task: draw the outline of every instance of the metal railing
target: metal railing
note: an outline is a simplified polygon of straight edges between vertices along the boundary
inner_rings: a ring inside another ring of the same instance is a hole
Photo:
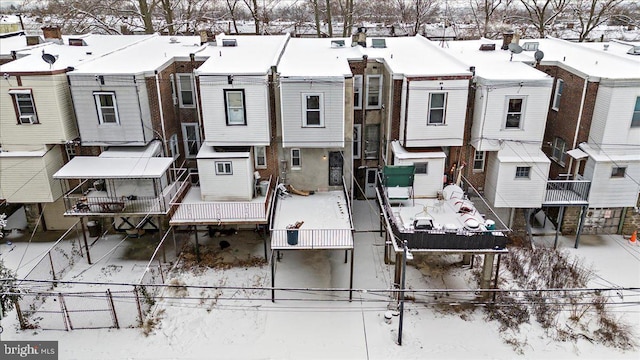
[[[584,204],[588,203],[588,199],[591,181],[587,180],[548,180],[547,183],[544,204]]]
[[[326,249],[330,248],[341,249],[349,249],[353,247],[353,241],[351,229],[295,229],[291,230],[283,229],[273,229],[271,232],[271,247],[274,249],[298,248],[311,249]]]

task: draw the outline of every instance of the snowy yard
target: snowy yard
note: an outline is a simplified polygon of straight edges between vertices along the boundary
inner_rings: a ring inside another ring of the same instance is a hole
[[[577,358],[638,359],[640,350],[624,351],[594,344],[583,338],[573,341],[560,342],[550,339],[545,330],[533,319],[522,325],[519,332],[501,330],[498,321],[489,321],[483,309],[465,309],[458,304],[470,294],[447,294],[415,295],[417,302],[407,301],[405,306],[403,346],[397,346],[398,317],[393,317],[390,324],[385,323],[384,314],[393,303],[386,292],[366,291],[361,289],[390,290],[393,280],[393,266],[383,263],[383,238],[379,237],[378,208],[372,203],[358,200],[354,205],[355,249],[354,290],[353,302],[348,302],[348,292],[312,290],[324,288],[348,289],[350,264],[344,262],[344,250],[312,250],[286,251],[277,265],[276,288],[298,288],[290,291],[276,290],[276,301],[272,304],[269,290],[233,288],[238,287],[258,288],[271,286],[269,264],[259,262],[253,266],[220,266],[204,269],[183,268],[174,273],[168,283],[177,286],[164,289],[153,310],[154,324],[147,336],[141,328],[105,329],[68,331],[18,330],[15,311],[2,321],[2,340],[59,340],[60,359],[166,359],[183,358],[206,359],[325,359],[329,358],[350,359],[467,358],[494,359],[532,358]],[[561,238],[560,245],[571,255],[581,258],[585,266],[594,268],[597,273],[589,285],[595,287],[638,287],[640,283],[640,248],[615,235],[583,236],[579,249],[573,249],[573,238]],[[472,289],[477,287],[473,270],[460,266],[460,255],[418,256],[408,267],[407,284],[410,289]],[[137,282],[146,265],[144,261],[124,260],[118,250],[106,256],[93,267],[81,262],[65,277],[92,281]],[[229,237],[230,247],[215,255],[231,264],[246,259],[264,257],[263,245],[259,239],[239,242]],[[632,326],[636,339],[640,334],[640,307],[637,295],[624,298],[633,305],[608,306],[611,311]],[[0,245],[1,256],[9,267],[16,268],[27,243],[15,243],[12,251],[4,244]],[[33,243],[22,263],[27,263],[47,249],[42,243]],[[552,245],[553,237],[537,236],[537,246]],[[518,339],[521,355],[505,340]],[[210,248],[215,248],[219,239],[208,239]],[[113,247],[119,241],[115,239],[102,244]]]

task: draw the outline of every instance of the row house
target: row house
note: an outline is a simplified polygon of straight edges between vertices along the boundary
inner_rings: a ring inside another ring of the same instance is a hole
[[[67,229],[71,221],[60,216],[64,213],[62,185],[52,177],[73,155],[75,149],[68,145],[78,138],[79,134],[67,77],[67,73],[83,63],[89,63],[109,53],[144,40],[149,36],[123,36],[85,35],[63,38],[58,27],[43,28],[45,42],[31,46],[25,45],[25,49],[14,52],[15,60],[1,65],[0,70],[4,78],[0,85],[0,197],[11,203],[24,204],[30,228],[39,222],[42,229]]]
[[[199,54],[208,46],[202,44],[199,36],[172,37],[153,35],[143,41],[86,64],[81,64],[67,74],[79,131],[79,144],[84,153],[97,153],[104,149],[99,156],[77,156],[53,176],[62,180],[67,187],[65,195],[66,215],[73,217],[114,218],[115,229],[134,232],[146,229],[160,230],[165,216],[170,212],[172,199],[177,195],[187,177],[186,169],[190,161],[194,163],[200,144],[201,133],[198,112],[197,90],[193,71],[206,59]]]
[[[588,207],[569,207],[565,214],[558,214],[563,233],[574,233],[582,227],[586,233],[632,233],[633,221],[637,222],[639,217],[637,211],[640,186],[640,113],[640,61],[635,52],[637,45],[621,43],[577,44],[557,39],[549,38],[536,40],[534,44],[544,52],[544,57],[536,67],[554,78],[553,94],[548,106],[549,110],[543,149],[551,160],[550,177],[554,179],[566,179],[590,181],[588,193]]]

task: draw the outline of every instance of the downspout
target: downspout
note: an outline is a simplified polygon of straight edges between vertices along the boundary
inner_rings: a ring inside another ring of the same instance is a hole
[[[409,79],[405,77],[406,81],[406,90],[405,103],[404,112],[405,110],[404,117],[403,146],[406,150],[407,142],[407,137],[408,117],[409,95],[410,80]]]
[[[196,109],[196,114],[199,131],[200,135],[200,139],[201,143],[205,141],[204,132],[204,126],[201,113],[199,91],[199,82],[194,70],[195,70],[195,52],[190,54],[191,71],[193,75],[194,79],[193,78],[194,84],[194,98]],[[201,49],[197,51],[201,51]]]
[[[155,79],[156,87],[158,102],[158,106],[160,118],[162,131],[163,141],[164,150],[166,155],[169,155],[168,145],[167,143],[168,139],[167,139],[163,112],[162,105],[161,93],[159,85],[159,75],[157,70],[154,71],[155,75]]]
[[[572,149],[575,149],[577,143],[578,135],[581,123],[585,100],[589,77],[588,74],[585,78],[584,83],[580,106],[574,137],[572,147]],[[568,170],[571,171],[573,163],[573,157],[570,157]]]
[[[145,127],[144,120],[142,116],[142,107],[140,101],[140,91],[138,87],[138,82],[136,76],[137,75],[133,75],[133,81],[135,85],[136,92],[137,98],[137,102],[139,110],[141,125],[142,132],[143,138],[143,142],[146,143],[147,141],[145,133]]]

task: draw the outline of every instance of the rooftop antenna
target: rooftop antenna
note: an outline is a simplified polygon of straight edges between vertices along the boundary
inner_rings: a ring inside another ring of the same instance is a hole
[[[536,61],[536,67],[544,57],[544,53],[540,50],[536,50],[535,54],[534,52],[534,57]]]
[[[510,61],[512,61],[513,55],[514,54],[518,54],[522,52],[523,50],[521,46],[515,43],[510,43],[508,46],[508,48],[511,54]]]
[[[45,51],[43,49],[42,54],[42,59],[47,63],[50,65],[50,70],[52,66],[56,61],[57,59],[57,56],[43,52]]]
[[[448,49],[448,44],[446,40],[447,17],[448,11],[448,0],[445,0],[445,9],[443,21],[443,30],[442,37],[440,43],[441,48],[447,47]]]

